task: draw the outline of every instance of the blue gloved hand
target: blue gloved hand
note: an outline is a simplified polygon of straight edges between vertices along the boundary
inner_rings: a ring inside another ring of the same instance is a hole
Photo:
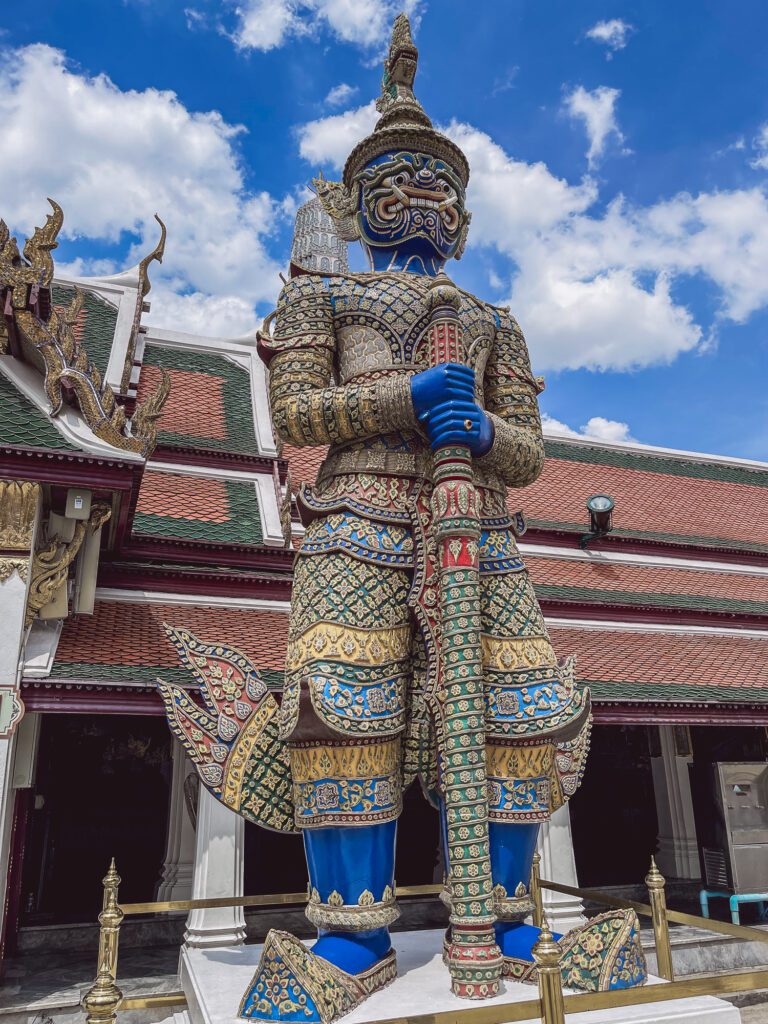
[[[466,445],[474,457],[482,456],[490,450],[494,440],[494,428],[490,417],[473,401],[450,399],[433,408],[420,418],[426,429],[433,450],[449,445]]]
[[[462,400],[470,403],[474,401],[474,373],[472,369],[462,364],[444,363],[411,376],[411,393],[414,410],[421,421],[429,411],[448,400]]]

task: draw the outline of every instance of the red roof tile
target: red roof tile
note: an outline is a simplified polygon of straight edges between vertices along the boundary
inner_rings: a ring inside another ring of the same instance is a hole
[[[288,460],[292,483],[294,490],[298,490],[299,486],[303,483],[310,485],[315,483],[319,469],[328,451],[326,446],[296,446],[285,443],[282,449],[282,456]]]
[[[559,625],[550,629],[551,638],[559,657],[576,654],[576,676],[583,680],[638,684],[642,695],[642,684],[670,687],[670,696],[677,688],[684,687],[690,699],[707,699],[707,688],[751,689],[768,691],[768,637],[740,636],[734,634],[665,632],[601,629]]]
[[[523,509],[530,523],[568,524],[587,532],[589,519],[585,506],[586,498],[595,493],[606,493],[614,499],[613,528],[618,531],[732,540],[751,546],[768,546],[768,518],[765,514],[768,492],[765,487],[729,481],[697,478],[602,464],[566,460],[549,456],[546,461],[542,474],[534,484],[522,490],[510,491],[508,504],[511,510]]]
[[[635,594],[660,595],[694,595],[712,599],[715,603],[723,599],[758,602],[768,606],[768,576],[746,574],[724,571],[706,571],[650,565],[563,559],[536,556],[525,559],[532,578],[536,587],[564,587],[582,590],[611,591]]]
[[[284,666],[287,637],[288,616],[282,613],[189,605],[97,601],[93,615],[66,619],[56,655],[56,662],[98,664],[106,666],[151,666],[175,668],[179,661],[163,630],[163,623],[188,629],[206,643],[224,642],[238,648],[259,668],[281,670]]]
[[[179,369],[169,368],[168,372],[171,384],[170,392],[158,422],[158,430],[165,432],[209,439],[227,440],[227,429],[224,411],[224,380],[217,376]],[[148,365],[142,367],[137,394],[137,401],[141,402],[156,390],[161,380],[161,370],[158,366]]]
[[[208,522],[224,523],[229,521],[227,493],[224,480],[153,471],[147,471],[142,480],[137,506],[137,512],[174,518],[202,520]]]

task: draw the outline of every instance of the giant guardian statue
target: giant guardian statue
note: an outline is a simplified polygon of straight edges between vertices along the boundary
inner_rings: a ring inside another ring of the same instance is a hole
[[[504,979],[536,980],[532,950],[539,930],[524,923],[532,908],[528,889],[539,826],[576,791],[584,769],[590,726],[589,692],[575,684],[572,661],[558,662],[516,542],[516,520],[507,510],[507,490],[532,484],[542,470],[544,451],[537,399],[543,384],[533,375],[523,334],[510,311],[487,303],[453,285],[443,269],[465,246],[470,218],[465,202],[470,167],[460,147],[435,129],[412,92],[418,56],[405,15],[395,21],[374,131],[352,150],[339,183],[316,179],[318,197],[341,239],[360,241],[371,266],[366,273],[293,271],[259,344],[268,368],[273,427],[286,443],[329,447],[315,486],[300,491],[299,507],[306,530],[296,561],[284,687],[280,707],[245,658],[226,644],[208,648],[183,630],[168,628],[180,656],[199,678],[205,707],[171,685],[161,686],[171,725],[186,745],[208,789],[246,819],[303,836],[309,876],[308,916],[319,931],[311,950],[288,932],[270,931],[256,975],[240,1006],[246,1020],[329,1024],[397,976],[389,929],[398,916],[394,872],[396,834],[404,789],[417,780],[441,817],[446,861],[444,899],[451,911],[443,955],[455,994],[471,999],[494,995]],[[645,968],[632,911],[604,914],[561,939],[564,983],[591,990],[642,984]]]

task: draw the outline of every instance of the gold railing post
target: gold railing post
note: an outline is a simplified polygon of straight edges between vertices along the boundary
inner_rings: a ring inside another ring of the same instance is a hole
[[[541,928],[543,919],[543,907],[540,870],[540,854],[535,852],[533,858],[530,882],[530,895],[532,899],[534,907],[532,915],[532,922],[535,927]]]
[[[532,950],[533,957],[537,966],[539,994],[541,1003],[543,1024],[564,1024],[564,1005],[561,966],[561,950],[550,930],[546,919],[543,915],[540,935]]]
[[[652,911],[652,919],[657,957],[657,968],[659,976],[673,982],[674,977],[665,894],[665,880],[652,857],[649,871],[645,881],[649,894],[649,901]]]
[[[116,984],[118,953],[119,929],[124,915],[117,902],[118,888],[121,880],[116,870],[114,858],[103,881],[104,892],[102,910],[99,915],[100,931],[97,975],[94,983],[82,999],[82,1005],[86,1013],[86,1024],[114,1024],[118,1007],[122,999],[122,993]]]

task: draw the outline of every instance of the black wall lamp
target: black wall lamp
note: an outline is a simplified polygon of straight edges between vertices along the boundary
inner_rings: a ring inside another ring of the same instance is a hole
[[[610,496],[603,494],[594,494],[587,499],[586,507],[590,514],[590,532],[582,536],[579,543],[581,548],[585,549],[590,542],[606,535],[612,530],[612,513],[616,503]]]

